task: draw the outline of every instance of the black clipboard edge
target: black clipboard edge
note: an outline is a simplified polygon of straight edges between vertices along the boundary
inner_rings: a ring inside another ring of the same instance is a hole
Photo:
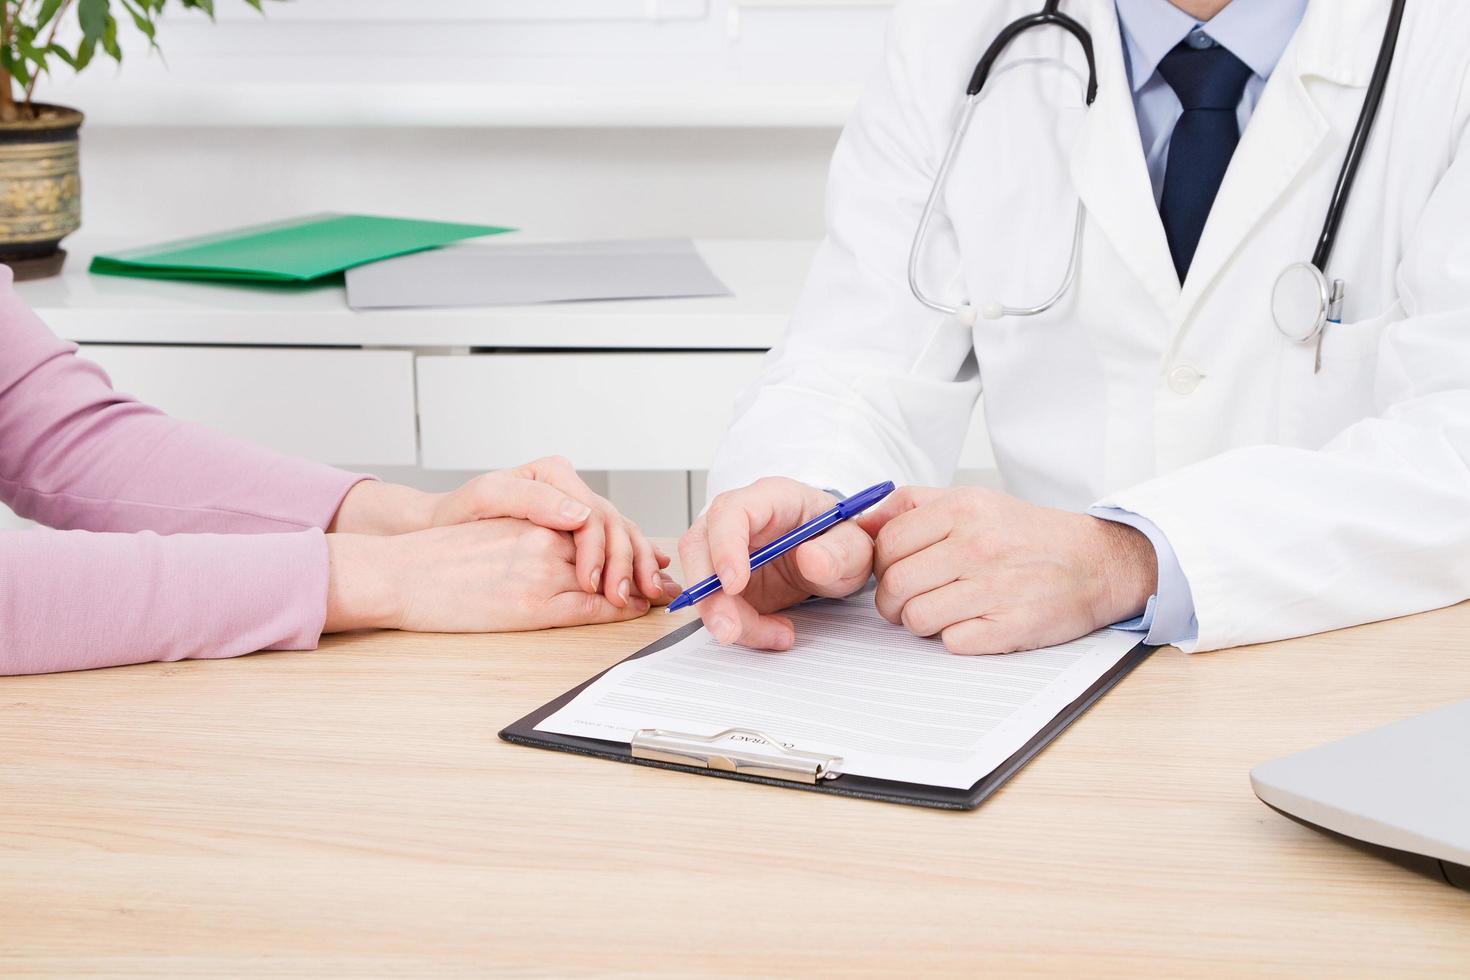
[[[1013,755],[968,789],[956,789],[850,775],[811,784],[634,758],[627,743],[535,731],[535,726],[570,702],[613,667],[668,648],[698,630],[702,625],[697,619],[608,668],[500,731],[498,736],[508,743],[687,773],[870,800],[957,811],[974,809],[1001,788],[1006,782],[1157,648],[1139,643]]]

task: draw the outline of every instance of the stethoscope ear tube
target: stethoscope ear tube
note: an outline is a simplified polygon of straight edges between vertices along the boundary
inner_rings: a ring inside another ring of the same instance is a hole
[[[1070,17],[1057,11],[1057,3],[1049,0],[1042,12],[1017,19],[1005,27],[996,37],[977,63],[966,90],[966,95],[973,97],[981,91],[995,63],[1008,45],[1020,34],[1032,28],[1053,25],[1063,28],[1074,36],[1082,46],[1088,67],[1088,81],[1085,96],[1086,105],[1090,106],[1095,100],[1098,86],[1093,45],[1090,33],[1076,21]]]

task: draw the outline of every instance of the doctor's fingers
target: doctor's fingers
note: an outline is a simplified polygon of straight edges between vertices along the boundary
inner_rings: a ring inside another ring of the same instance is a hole
[[[827,597],[845,597],[863,587],[871,577],[873,565],[873,541],[861,528],[848,521],[835,526],[819,537],[798,546],[789,556],[805,590],[811,594]]]
[[[875,604],[879,614],[893,624],[901,623],[912,628],[907,619],[907,606],[920,598],[947,587],[964,576],[963,555],[947,539],[889,565],[880,575],[875,596]],[[958,616],[949,622],[978,615],[981,607],[975,605],[966,616]],[[945,622],[919,635],[931,635],[950,623]],[[972,593],[979,595],[978,587]]]
[[[977,582],[960,579],[913,597],[906,601],[900,611],[902,625],[915,636],[928,637],[940,634],[949,628],[968,621],[982,619],[989,611],[993,598]],[[951,652],[993,652],[988,650],[978,651],[955,651]]]
[[[955,512],[944,505],[944,498],[936,498],[927,503],[888,520],[874,536],[874,571],[881,580],[892,566],[905,559],[937,544],[949,536],[955,526]]]
[[[691,585],[701,581],[713,574],[713,564],[710,557],[707,526],[705,517],[701,516],[695,522],[679,539],[677,546],[683,578]]]
[[[949,653],[960,655],[995,655],[1035,649],[1048,643],[1064,641],[1042,639],[1036,625],[1000,616],[993,618],[978,617],[964,620],[946,627],[939,633],[944,646]]]
[[[794,643],[794,625],[788,617],[777,615],[762,615],[745,599],[722,591],[711,596],[700,603],[698,608],[707,628],[717,641],[726,645],[737,645],[760,650],[779,651],[789,650]]]
[[[734,594],[743,592],[750,579],[749,555],[751,551],[788,532],[812,517],[833,506],[835,499],[831,495],[793,480],[781,478],[765,478],[745,487],[719,495],[711,504],[703,518],[710,559],[715,574],[720,577],[722,588]]]
[[[741,593],[750,581],[749,553],[753,550],[751,540],[751,517],[742,501],[722,495],[713,502],[702,519],[708,558],[713,574],[718,575],[723,589],[733,595]]]
[[[871,536],[876,537],[883,528],[892,520],[915,509],[930,503],[948,494],[949,490],[931,487],[910,485],[898,488],[876,506],[859,516],[855,521]]]

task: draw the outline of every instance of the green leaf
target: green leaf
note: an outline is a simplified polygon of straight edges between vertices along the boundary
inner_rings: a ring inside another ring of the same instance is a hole
[[[96,41],[85,39],[79,43],[74,60],[74,68],[78,71],[85,69],[92,61],[95,53]]]
[[[17,24],[14,29],[12,44],[6,52],[11,62],[19,67],[21,73],[32,77],[47,71],[45,47],[38,48],[35,44],[37,28],[28,24]]]
[[[140,9],[128,0],[122,0],[122,4],[129,14],[136,28],[148,38],[151,48],[157,48],[155,25],[148,15],[145,9]]]
[[[8,47],[0,48],[0,65],[22,86],[28,85],[33,77],[28,65],[21,59]]]
[[[114,60],[120,63],[123,57],[123,53],[118,42],[117,33],[118,26],[116,19],[109,14],[107,18],[106,27],[101,42],[104,49]]]
[[[22,85],[28,85],[37,75],[49,73],[52,58],[62,61],[78,72],[90,65],[99,48],[116,61],[122,61],[123,53],[118,37],[118,19],[112,14],[113,0],[0,0],[9,15],[11,28],[9,43],[0,47],[0,64]],[[200,10],[214,19],[217,0],[117,0],[127,14],[135,28],[147,38],[151,50],[157,50],[158,19],[167,7],[174,5],[187,9]],[[54,42],[40,43],[55,34],[59,24],[73,13],[81,34],[74,51]],[[241,0],[260,13],[265,13],[263,0]]]
[[[78,18],[83,34],[84,40],[94,44],[102,39],[107,29],[107,25],[111,18],[109,12],[109,0],[78,0]]]
[[[59,44],[51,43],[47,49],[49,53],[59,58],[75,71],[79,68],[76,57],[72,53]]]
[[[42,5],[36,15],[35,25],[38,30],[46,26],[56,14],[65,0],[43,0]]]

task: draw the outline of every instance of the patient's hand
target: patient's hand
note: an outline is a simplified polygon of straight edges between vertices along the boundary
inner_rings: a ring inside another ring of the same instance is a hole
[[[587,592],[578,577],[578,550],[570,533],[551,530],[520,519],[484,519],[392,536],[333,533],[327,536],[331,564],[325,632],[375,627],[431,632],[492,632],[527,630],[629,620],[647,613],[651,602],[639,595],[618,604],[599,592]],[[679,588],[667,575],[660,575],[656,604],[664,604],[678,594]]]
[[[514,469],[491,472],[474,478],[452,492],[433,494],[400,485],[367,481],[355,485],[347,494],[327,531],[371,535],[395,535],[492,518],[521,518],[547,529],[571,532],[576,548],[575,563],[577,584],[587,593],[601,593],[621,609],[636,595],[656,602],[662,595],[661,571],[671,563],[668,557],[652,545],[637,524],[622,516],[611,503],[591,490],[565,458],[547,457]]]

